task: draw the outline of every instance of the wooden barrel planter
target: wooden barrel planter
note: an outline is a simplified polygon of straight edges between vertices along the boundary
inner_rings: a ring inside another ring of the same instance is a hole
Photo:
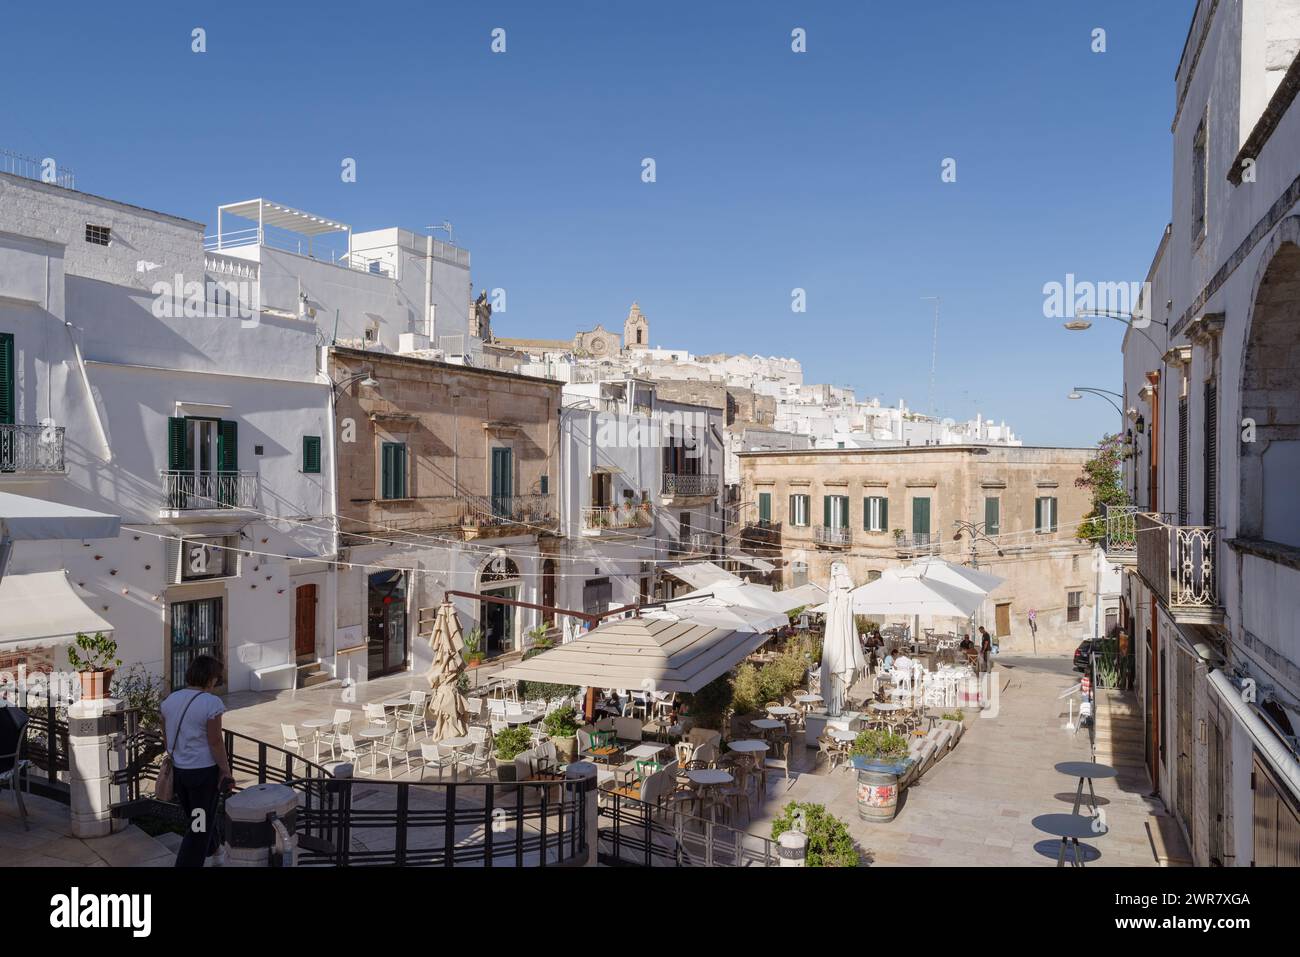
[[[896,814],[899,795],[901,790],[900,782],[906,774],[908,762],[878,762],[859,757],[852,759],[852,765],[858,772],[858,815],[861,820],[876,823],[887,823],[893,820]]]

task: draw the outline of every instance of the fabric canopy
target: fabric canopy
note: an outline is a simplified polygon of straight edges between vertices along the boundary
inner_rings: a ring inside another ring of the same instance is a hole
[[[826,601],[827,591],[814,583],[808,583],[780,592],[788,605],[787,612],[797,608],[811,606]]]
[[[614,620],[601,625],[574,641],[538,655],[504,670],[500,676],[506,679],[638,690],[649,688],[662,692],[695,692],[728,671],[768,640],[769,636],[759,632],[737,631],[658,616]]]
[[[0,645],[24,643],[48,645],[69,641],[79,632],[93,635],[97,632],[112,634],[113,627],[89,607],[75,591],[64,570],[41,572],[17,573],[0,578]]]
[[[820,678],[822,695],[829,713],[835,715],[841,712],[849,690],[856,679],[866,668],[866,661],[857,637],[851,604],[852,581],[843,562],[832,563],[829,607],[823,644]]]
[[[663,569],[664,573],[672,576],[684,582],[695,589],[702,589],[717,584],[729,582],[735,584],[742,583],[742,579],[726,571],[713,562],[702,562],[670,566]]]
[[[913,576],[905,576],[899,570],[888,569],[877,580],[855,588],[851,593],[853,614],[903,615],[968,618],[979,608],[984,599],[984,594],[939,581]],[[816,610],[829,612],[829,605],[823,605]]]
[[[1001,577],[965,566],[951,563],[936,557],[928,557],[917,561],[899,570],[899,574],[905,577],[916,577],[952,585],[986,595],[1006,580]]]
[[[673,602],[673,606],[679,606],[688,602],[713,600],[727,606],[736,606],[756,610],[779,613],[784,615],[801,604],[798,600],[791,602],[790,593],[774,591],[767,586],[740,581],[733,583],[722,583],[706,588],[702,588],[677,598]]]
[[[28,540],[85,539],[115,538],[119,534],[120,517],[12,493],[0,492],[0,531],[7,531],[7,535],[15,541]]]
[[[785,626],[789,619],[784,613],[769,611],[738,605],[729,605],[714,598],[702,598],[689,601],[675,601],[665,607],[643,610],[642,616],[670,619],[740,631],[766,632]]]

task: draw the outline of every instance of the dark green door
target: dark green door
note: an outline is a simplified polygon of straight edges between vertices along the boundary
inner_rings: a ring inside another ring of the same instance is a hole
[[[511,500],[513,496],[513,465],[511,448],[492,448],[491,469],[491,496],[493,513],[499,517],[509,517],[511,510]]]
[[[913,534],[917,544],[927,544],[929,540],[930,528],[930,499],[926,497],[913,498]]]

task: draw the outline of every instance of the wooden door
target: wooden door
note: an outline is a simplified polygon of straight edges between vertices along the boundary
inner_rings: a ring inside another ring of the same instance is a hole
[[[995,632],[996,636],[1001,637],[1010,635],[1010,603],[1000,603],[996,605]]]
[[[316,628],[317,584],[307,584],[299,586],[296,590],[295,613],[295,652],[298,657],[314,657],[316,653]]]

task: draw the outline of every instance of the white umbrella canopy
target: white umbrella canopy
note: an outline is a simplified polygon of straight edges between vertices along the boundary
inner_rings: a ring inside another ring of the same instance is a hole
[[[433,653],[433,662],[426,675],[432,690],[431,709],[436,720],[432,734],[434,740],[441,740],[447,737],[460,736],[466,734],[467,703],[458,688],[459,678],[464,666],[462,652],[464,645],[462,631],[454,607],[450,602],[445,601],[439,606],[430,643]]]
[[[830,714],[839,714],[842,710],[849,689],[860,673],[865,669],[866,661],[856,635],[851,600],[852,582],[843,563],[837,562],[832,565],[826,626],[823,643],[821,666],[821,693]]]
[[[930,581],[936,581],[973,591],[986,595],[1005,581],[1002,577],[965,566],[954,564],[937,557],[926,557],[898,571],[901,576],[921,578]]]
[[[13,540],[41,540],[117,538],[121,521],[118,516],[7,492],[0,492],[0,530]]]
[[[901,615],[913,616],[969,618],[981,605],[985,596],[984,592],[974,591],[932,578],[905,574],[901,571],[888,569],[877,580],[852,589],[852,612],[858,614]]]
[[[716,599],[703,598],[690,601],[675,601],[663,608],[643,611],[643,617],[663,618],[694,624],[703,624],[718,628],[754,632],[766,632],[788,625],[788,617],[783,613],[760,610],[738,605],[728,605]]]
[[[681,596],[679,600],[674,599],[674,605],[695,599],[714,599],[718,603],[728,606],[734,606],[761,611],[785,614],[793,608],[799,607],[799,602],[792,603],[787,593],[774,591],[770,586],[740,581],[706,586]]]

